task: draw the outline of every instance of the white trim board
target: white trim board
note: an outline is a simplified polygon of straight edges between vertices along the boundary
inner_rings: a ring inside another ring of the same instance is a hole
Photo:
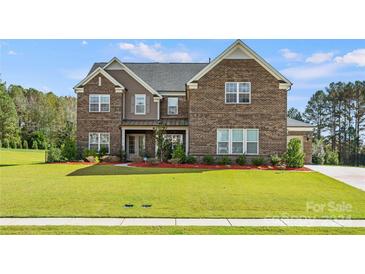
[[[74,88],[75,92],[84,92],[80,90],[80,86],[84,86],[86,84],[91,80],[97,75],[100,73],[101,74],[114,84],[115,86],[119,87],[119,89],[125,90],[125,87],[115,79],[102,68],[100,67],[98,68],[90,74],[77,84]]]
[[[315,129],[312,127],[287,127],[287,130],[290,131],[306,131],[311,132]]]
[[[212,69],[219,63],[228,56],[228,57],[236,52],[239,47],[245,56],[248,56],[255,60],[278,80],[286,82],[279,84],[279,88],[284,89],[289,89],[292,83],[286,78],[278,71],[268,63],[261,57],[245,44],[241,40],[237,40],[231,45],[210,63],[187,82],[187,85],[195,84],[192,82],[197,81]]]

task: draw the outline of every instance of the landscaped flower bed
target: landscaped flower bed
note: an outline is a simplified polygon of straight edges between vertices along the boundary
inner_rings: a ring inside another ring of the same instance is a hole
[[[160,163],[154,164],[142,162],[132,162],[134,163],[129,163],[129,166],[138,167],[146,167],[169,168],[187,168],[210,169],[231,169],[252,170],[252,169],[259,170],[282,170],[305,171],[312,171],[309,169],[304,167],[300,168],[292,168],[280,167],[265,165],[262,166],[244,165],[243,166],[234,164],[230,165],[218,165],[196,164],[182,164]]]

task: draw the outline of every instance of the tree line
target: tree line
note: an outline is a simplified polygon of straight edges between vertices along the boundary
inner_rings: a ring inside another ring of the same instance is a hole
[[[302,113],[293,107],[288,110],[288,117],[307,122],[315,126],[314,131],[314,146],[322,143],[338,153],[340,163],[345,164],[365,164],[365,85],[365,81],[345,82],[330,83],[324,90],[317,90],[308,102],[304,112]]]
[[[75,138],[76,120],[76,98],[69,96],[58,96],[51,92],[46,93],[32,88],[25,88],[19,85],[11,85],[7,86],[6,83],[0,81],[0,147],[15,148],[22,148],[45,149],[52,147],[60,147],[67,141],[74,142]]]

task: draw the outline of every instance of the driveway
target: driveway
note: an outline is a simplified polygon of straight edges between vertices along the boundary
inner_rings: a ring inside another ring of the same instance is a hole
[[[354,167],[334,166],[311,165],[306,165],[306,167],[341,181],[347,184],[362,190],[365,191],[365,168]]]

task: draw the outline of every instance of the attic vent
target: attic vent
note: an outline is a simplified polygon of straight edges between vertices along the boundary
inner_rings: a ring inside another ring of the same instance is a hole
[[[101,77],[98,77],[98,85],[101,86]]]

